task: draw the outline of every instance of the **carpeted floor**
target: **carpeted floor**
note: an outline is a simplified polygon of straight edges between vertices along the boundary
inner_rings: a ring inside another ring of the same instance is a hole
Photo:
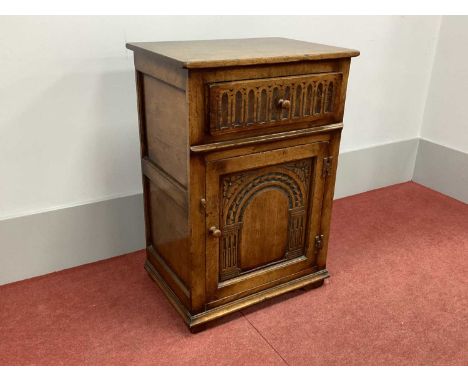
[[[322,288],[306,292],[294,292],[250,308],[210,325],[206,331],[192,336],[174,310],[143,269],[144,255],[143,251],[0,287],[0,364],[147,364],[296,365],[463,365],[468,363],[468,205],[462,203],[413,183],[406,183],[335,201],[328,266],[331,277]]]

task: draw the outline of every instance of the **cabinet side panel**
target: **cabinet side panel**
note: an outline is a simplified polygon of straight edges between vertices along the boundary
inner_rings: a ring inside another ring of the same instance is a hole
[[[144,74],[143,79],[144,96],[147,154],[150,160],[172,178],[182,185],[186,187],[188,182],[187,176],[188,160],[188,139],[187,116],[186,93],[182,90],[168,84],[150,76]]]
[[[157,59],[153,56],[138,52],[134,52],[134,62],[136,70],[158,79],[164,82],[182,90],[185,90],[187,85],[187,70],[181,67],[180,64],[173,60],[163,57],[158,57]]]
[[[188,216],[188,191],[170,178],[147,158],[142,159],[142,170],[144,175],[145,205],[145,210],[147,229],[147,249],[148,259],[153,266],[153,270],[157,271],[159,275],[185,306],[189,307],[190,293],[189,235]]]
[[[159,256],[161,256],[168,266],[182,282],[186,287],[189,283],[189,277],[188,256],[189,252],[188,241],[189,234],[188,229],[188,213],[187,208],[181,206],[165,191],[157,184],[150,180],[149,188],[150,192],[149,202],[150,204],[150,220],[151,222],[150,235],[151,244]]]
[[[145,218],[148,260],[151,265],[151,272],[155,272],[172,291],[184,306],[189,307],[190,293],[189,234],[188,217],[188,110],[185,87],[186,72],[153,60],[147,60],[137,55],[134,60],[137,71],[137,84],[139,108],[141,151],[144,193],[145,197]]]

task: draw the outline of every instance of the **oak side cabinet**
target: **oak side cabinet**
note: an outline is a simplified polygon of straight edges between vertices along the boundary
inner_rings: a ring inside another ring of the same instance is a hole
[[[326,263],[331,211],[348,76],[351,58],[359,55],[359,51],[281,38],[229,40],[127,43],[127,48],[134,52],[139,120],[145,211],[147,257],[145,268],[183,318],[192,331],[200,329],[207,322],[264,300],[298,288],[320,286],[328,275]]]

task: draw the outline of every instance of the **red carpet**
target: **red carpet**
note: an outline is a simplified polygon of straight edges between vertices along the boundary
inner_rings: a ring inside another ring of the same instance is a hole
[[[307,292],[294,292],[231,316],[209,326],[207,330],[195,335],[190,334],[175,311],[143,270],[143,251],[0,287],[0,364],[88,364],[161,364],[184,365],[190,364],[273,365],[466,365],[468,361],[468,205],[459,202],[413,183],[406,183],[335,201],[328,267],[332,278],[321,288]]]

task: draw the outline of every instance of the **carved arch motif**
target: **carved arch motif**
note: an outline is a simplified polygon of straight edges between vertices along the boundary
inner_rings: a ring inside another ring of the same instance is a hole
[[[256,177],[243,186],[229,206],[225,223],[228,225],[242,220],[243,212],[254,196],[262,190],[266,188],[273,188],[278,189],[285,193],[288,198],[290,209],[303,205],[303,197],[302,192],[297,182],[290,176],[284,173],[274,172],[261,175]]]
[[[310,183],[311,163],[310,159],[278,165],[273,171],[259,174],[249,172],[234,174],[223,179],[223,234],[221,242],[220,259],[220,281],[234,277],[242,272],[239,266],[239,250],[242,233],[243,216],[246,209],[255,196],[267,189],[274,189],[285,194],[288,200],[288,238],[287,249],[283,259],[289,259],[303,255],[306,224],[307,191]]]

